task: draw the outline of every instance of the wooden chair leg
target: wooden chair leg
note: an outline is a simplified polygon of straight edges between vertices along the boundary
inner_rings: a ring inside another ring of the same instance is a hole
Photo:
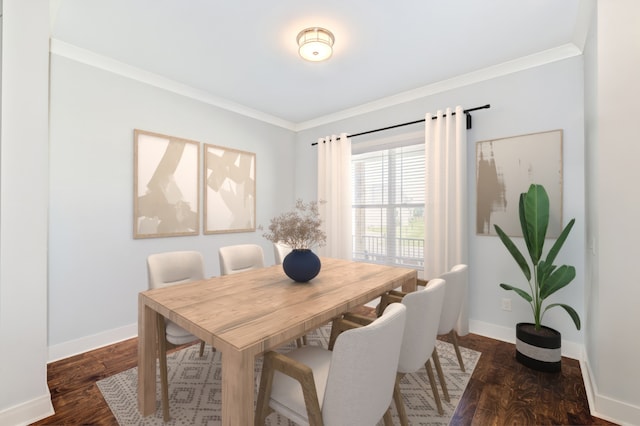
[[[401,426],[408,426],[408,417],[405,408],[400,389],[400,382],[404,374],[399,372],[396,376],[396,380],[394,388],[393,397],[399,417]]]
[[[203,341],[202,340],[200,344],[199,355],[201,357],[203,357],[205,346],[205,342]]]
[[[315,383],[312,371],[310,369],[308,373],[294,378],[299,381],[302,389],[305,405],[310,426],[323,426],[324,423],[318,397]]]
[[[450,399],[444,375],[439,359],[438,353],[436,348],[433,349],[432,356],[433,362],[435,366],[441,386],[443,390],[443,394],[445,401],[450,402]]]
[[[303,345],[308,345],[307,336],[308,335],[305,335],[302,337]]]
[[[438,390],[430,360],[426,360],[425,367],[432,390],[432,391],[439,415],[443,415],[444,413]]]
[[[383,417],[384,423],[385,426],[393,426],[393,422],[390,407],[385,413]]]
[[[463,361],[459,347],[457,338],[457,334],[455,330],[451,330],[450,334],[459,364],[462,371],[465,372],[465,369]]]
[[[340,327],[339,328],[339,323],[340,319],[334,319],[332,323],[331,331],[329,340],[328,345],[328,349],[332,351],[336,340],[338,336],[341,332],[342,331]]]
[[[269,403],[273,381],[274,371],[272,367],[272,363],[270,357],[264,357],[263,365],[258,394],[257,398],[254,422],[254,426],[264,426],[267,417],[273,410],[269,407]]]
[[[163,418],[166,423],[170,420],[168,393],[168,383],[167,360],[166,356],[167,346],[166,340],[165,319],[161,315],[157,315],[157,328],[158,332],[157,334],[159,367],[160,369],[162,402]]]

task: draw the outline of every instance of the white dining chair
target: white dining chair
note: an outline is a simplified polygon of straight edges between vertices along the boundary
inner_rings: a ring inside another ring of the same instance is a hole
[[[463,299],[466,293],[466,288],[468,285],[468,266],[464,264],[459,264],[453,266],[448,272],[441,274],[439,278],[445,280],[445,296],[438,326],[438,336],[449,335],[456,354],[460,369],[464,372],[465,368],[458,342],[456,329],[455,329],[464,300]],[[448,390],[441,367],[438,354],[436,349],[433,356],[433,360],[443,390],[443,394],[446,401],[450,401]],[[429,283],[434,280],[429,280]]]
[[[196,251],[174,251],[149,255],[147,259],[148,287],[153,289],[182,284],[204,279],[204,264],[202,254]],[[170,417],[168,399],[168,385],[166,353],[168,349],[194,341],[198,338],[164,317],[159,316],[157,325],[158,331],[158,355],[160,368],[163,417],[166,423]],[[202,358],[204,351],[204,341],[200,342],[200,355]]]
[[[445,281],[441,279],[432,279],[427,288],[423,287],[414,292],[406,293],[398,291],[391,291],[382,296],[379,308],[384,309],[393,303],[402,303],[407,308],[407,321],[404,330],[394,392],[394,400],[399,416],[401,425],[408,426],[408,420],[400,389],[400,381],[405,375],[419,371],[424,365],[439,415],[444,413],[430,361],[435,350],[437,338],[438,323],[443,305],[445,293]],[[343,316],[347,323],[346,327],[367,324],[373,319],[358,314],[348,313]]]
[[[285,244],[281,243],[273,243],[274,254],[275,264],[282,264],[284,260],[284,259],[292,250],[292,248]]]
[[[401,380],[404,375],[417,372],[424,366],[428,377],[439,414],[444,414],[430,360],[436,347],[438,325],[438,321],[442,310],[445,293],[445,281],[441,279],[432,279],[427,288],[406,294],[402,299],[402,304],[407,307],[407,322],[403,336],[396,386],[394,392],[394,399],[402,426],[408,425],[408,420],[399,385]]]
[[[256,409],[256,425],[263,425],[267,416],[274,410],[298,424],[327,425],[372,426],[383,417],[386,425],[392,425],[389,408],[392,398],[406,316],[405,305],[394,303],[385,310],[382,316],[366,326],[345,331],[337,337],[333,351],[317,346],[305,346],[285,354],[270,352],[265,353]]]
[[[219,248],[219,253],[220,271],[221,275],[227,275],[234,274],[254,269],[265,267],[264,254],[261,246],[254,244],[241,244],[239,245],[226,246]]]
[[[468,266],[463,264],[453,266],[450,271],[439,276],[447,282],[446,289],[442,312],[440,318],[438,330],[438,335],[449,335],[452,340],[461,370],[465,371],[464,365],[457,339],[457,333],[455,329],[463,302],[463,299],[468,280]]]

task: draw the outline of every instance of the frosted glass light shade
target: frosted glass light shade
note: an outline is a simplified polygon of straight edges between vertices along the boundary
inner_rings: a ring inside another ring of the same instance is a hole
[[[316,62],[325,60],[331,57],[332,53],[332,48],[334,41],[334,37],[332,33],[324,28],[312,27],[301,31],[297,37],[297,42],[299,46],[299,53],[302,58],[306,60]]]

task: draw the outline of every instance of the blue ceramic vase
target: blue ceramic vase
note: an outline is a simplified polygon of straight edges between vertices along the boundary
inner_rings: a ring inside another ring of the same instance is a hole
[[[285,256],[282,264],[285,274],[293,280],[297,282],[307,282],[317,276],[321,268],[321,262],[318,256],[309,249],[295,249]]]

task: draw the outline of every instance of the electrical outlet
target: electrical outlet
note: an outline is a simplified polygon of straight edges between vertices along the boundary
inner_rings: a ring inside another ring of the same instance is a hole
[[[511,303],[511,299],[507,298],[503,298],[501,301],[501,309],[505,311],[510,311],[512,310]]]

